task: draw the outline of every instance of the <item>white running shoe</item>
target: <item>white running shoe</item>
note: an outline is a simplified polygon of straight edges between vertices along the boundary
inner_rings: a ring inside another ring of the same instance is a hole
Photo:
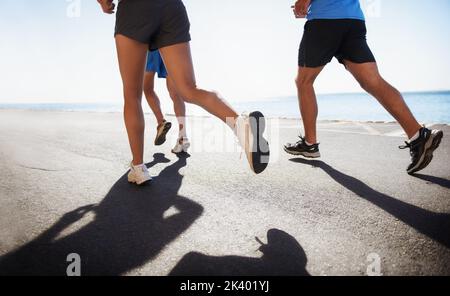
[[[190,146],[190,143],[187,137],[180,137],[177,142],[175,146],[172,150],[172,153],[177,154],[184,152],[186,153]]]
[[[235,132],[241,146],[244,150],[251,168],[256,174],[262,173],[266,168],[268,166],[270,154],[268,141],[263,136],[265,128],[265,120],[264,116],[261,112],[255,111],[246,116],[245,114],[238,117],[236,121]]]
[[[134,166],[132,163],[130,166],[130,171],[128,175],[128,182],[138,184],[136,185],[141,185],[147,182],[152,180],[152,178],[145,164]]]

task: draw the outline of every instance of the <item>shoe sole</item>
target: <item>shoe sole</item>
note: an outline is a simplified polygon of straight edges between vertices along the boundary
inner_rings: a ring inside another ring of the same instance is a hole
[[[304,156],[305,158],[309,158],[313,159],[316,158],[320,158],[321,156],[320,152],[311,153],[305,152],[296,152],[290,151],[285,147],[284,146],[284,151],[289,154],[291,155],[298,156]]]
[[[245,149],[248,153],[248,157],[251,168],[256,174],[262,173],[267,167],[269,162],[270,154],[270,150],[268,141],[263,137],[263,132],[264,134],[266,124],[264,115],[261,112],[257,111],[249,114],[249,124],[246,128],[246,136],[249,140],[249,147],[251,147],[251,150]],[[256,136],[256,142],[255,139],[255,134]]]
[[[413,174],[417,172],[426,168],[431,162],[433,158],[433,154],[435,150],[439,147],[443,137],[443,133],[444,132],[440,131],[433,135],[433,133],[428,140],[426,144],[425,151],[422,156],[422,158],[414,168],[408,171],[408,174],[412,175]]]
[[[171,129],[172,125],[169,121],[165,126],[162,132],[159,136],[156,137],[154,144],[157,146],[159,146],[165,143],[166,139],[166,136],[170,129]]]

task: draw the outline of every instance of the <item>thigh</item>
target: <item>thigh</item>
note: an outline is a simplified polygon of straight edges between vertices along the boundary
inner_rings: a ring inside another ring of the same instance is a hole
[[[162,4],[158,5],[159,1],[144,1],[124,0],[119,2],[116,14],[115,35],[121,35],[126,36],[140,42],[149,44],[156,34],[161,22],[161,18]]]
[[[337,52],[341,45],[344,29],[343,22],[340,20],[313,20],[307,22],[305,25],[303,37],[300,46],[298,64],[301,67],[306,67],[315,68],[323,66],[330,62]]]
[[[160,49],[161,54],[169,76],[174,85],[175,89],[179,92],[180,95],[185,96],[184,94],[192,89],[196,87],[196,83],[194,70],[189,43],[184,43],[168,46]]]
[[[360,20],[347,20],[349,25],[349,29],[344,39],[338,54],[337,53],[336,57],[341,63],[345,60],[355,63],[363,64],[364,63],[375,63],[376,61],[374,56],[367,42],[366,37],[367,32],[365,22]]]
[[[122,78],[123,83],[125,90],[134,90],[142,93],[142,88],[145,69],[148,46],[147,44],[139,42],[122,35],[118,34],[115,39],[116,39],[116,44],[119,63],[119,67]]]
[[[189,42],[191,40],[190,31],[190,21],[185,6],[181,0],[163,0],[164,4],[164,8],[161,12],[161,22],[159,26],[157,34],[152,39],[150,46],[151,49],[158,49],[172,45]]]
[[[354,77],[357,81],[364,84],[366,82],[371,81],[375,79],[378,79],[382,76],[380,76],[377,64],[375,62],[361,63],[357,63],[347,60],[343,60],[343,62],[346,68]]]
[[[305,82],[309,83],[313,83],[324,68],[326,66],[323,66],[319,67],[313,67],[315,68],[307,67],[300,67],[298,68],[297,79],[297,83],[301,83]]]

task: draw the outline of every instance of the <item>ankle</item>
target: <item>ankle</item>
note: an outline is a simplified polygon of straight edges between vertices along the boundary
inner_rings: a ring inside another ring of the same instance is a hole
[[[139,167],[144,165],[144,162],[142,161],[135,161],[133,160],[131,164],[132,164],[133,167]]]
[[[415,141],[416,140],[420,137],[420,130],[422,129],[417,130],[415,133],[412,133],[408,134],[408,141],[411,142]]]
[[[305,137],[305,143],[309,146],[311,146],[317,144],[317,139],[315,138],[311,138]]]

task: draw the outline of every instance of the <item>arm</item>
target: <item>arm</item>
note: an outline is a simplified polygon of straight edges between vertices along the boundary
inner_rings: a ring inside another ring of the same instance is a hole
[[[103,11],[103,12],[108,14],[112,14],[114,13],[115,5],[113,1],[114,0],[98,0],[96,1],[100,4]]]
[[[293,8],[294,14],[296,18],[305,18],[308,12],[309,7],[311,3],[311,0],[297,0],[294,6],[290,7]]]

